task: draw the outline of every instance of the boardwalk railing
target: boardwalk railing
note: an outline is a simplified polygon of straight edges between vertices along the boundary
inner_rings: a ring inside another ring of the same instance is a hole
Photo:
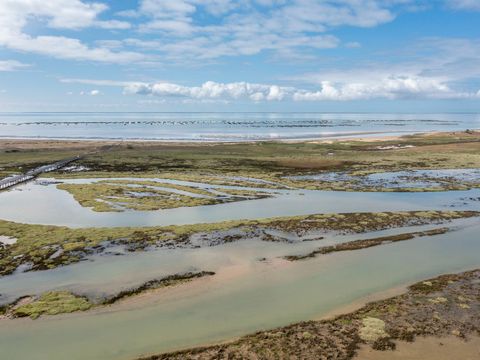
[[[28,171],[24,174],[16,175],[5,178],[0,181],[0,190],[3,190],[24,182],[29,181],[33,179],[39,175],[43,173],[54,171],[62,168],[71,163],[80,159],[80,156],[76,156],[76,157],[65,159],[52,164],[44,165]]]

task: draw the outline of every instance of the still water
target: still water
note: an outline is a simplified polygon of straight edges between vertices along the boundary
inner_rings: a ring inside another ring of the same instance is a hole
[[[229,220],[250,219],[281,216],[305,215],[317,213],[393,211],[406,210],[475,210],[480,206],[477,202],[463,200],[480,197],[480,189],[462,191],[410,193],[400,192],[388,192],[380,193],[301,190],[275,190],[275,195],[270,198],[214,205],[169,209],[154,211],[96,212],[88,208],[82,207],[68,192],[57,189],[55,184],[42,185],[38,183],[28,183],[0,193],[0,219],[24,223],[59,225],[73,227],[102,227],[175,225],[214,222]],[[66,183],[95,181],[95,179],[87,180],[65,180]],[[189,182],[171,181],[175,183],[201,185]]]
[[[0,359],[98,359],[113,360],[132,359],[138,356],[224,340],[259,330],[315,318],[372,294],[447,272],[455,272],[480,266],[479,219],[473,218],[452,222],[454,231],[439,235],[355,251],[321,256],[307,261],[289,262],[280,258],[286,255],[305,253],[317,247],[339,242],[436,227],[432,225],[415,228],[392,229],[368,234],[339,236],[327,235],[324,240],[301,242],[295,244],[263,242],[254,238],[218,246],[195,249],[167,249],[116,256],[97,255],[84,262],[47,271],[16,274],[0,278],[0,303],[5,303],[25,294],[35,294],[54,289],[67,289],[96,298],[138,285],[145,281],[184,271],[215,271],[216,275],[172,288],[164,289],[154,295],[136,297],[113,306],[82,313],[35,319],[0,320]],[[430,210],[480,210],[480,190],[414,193],[378,193],[289,190],[275,190],[272,198],[190,208],[181,208],[147,212],[99,213],[78,204],[71,195],[50,184],[32,182],[0,194],[0,218],[19,222],[83,227],[88,226],[153,226],[332,212]],[[101,179],[77,180],[65,182],[87,182]]]
[[[480,223],[467,220],[460,229],[446,234],[345,253],[338,253],[306,261],[289,263],[276,257],[287,251],[288,244],[267,244],[256,241],[249,241],[209,248],[196,253],[198,257],[195,264],[206,269],[215,268],[217,275],[175,288],[167,289],[155,296],[91,312],[42,318],[34,321],[27,319],[0,321],[0,345],[2,359],[113,359],[132,359],[143,354],[155,353],[227,339],[258,330],[314,318],[373,293],[382,291],[443,273],[459,271],[480,266],[480,242],[478,238]],[[126,273],[120,269],[126,263],[119,261],[110,268],[110,275],[117,268],[119,278]],[[268,255],[267,261],[259,261],[259,256]],[[161,268],[162,261],[159,257],[157,262]],[[291,248],[291,253],[300,250]]]
[[[302,139],[324,137],[355,136],[366,136],[378,134],[388,134],[395,135],[415,132],[463,130],[480,128],[480,114],[447,113],[439,114],[337,113],[0,113],[0,137],[9,138],[95,139],[133,139],[205,141],[244,141],[268,139]]]

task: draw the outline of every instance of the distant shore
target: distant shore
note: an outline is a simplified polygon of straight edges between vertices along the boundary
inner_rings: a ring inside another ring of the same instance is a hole
[[[108,145],[122,143],[120,144],[132,143],[136,144],[140,143],[169,144],[227,144],[232,143],[237,144],[263,142],[292,142],[329,141],[336,140],[336,141],[356,139],[365,141],[369,140],[374,141],[381,139],[395,139],[405,135],[425,133],[436,133],[431,131],[418,132],[410,131],[397,132],[385,131],[386,132],[377,131],[373,132],[366,131],[362,132],[357,132],[335,133],[318,135],[290,137],[265,137],[237,139],[196,139],[140,138],[68,138],[34,137],[0,137],[0,144],[5,143],[35,143],[37,144],[46,142],[59,143],[77,143],[106,144]]]
[[[427,136],[432,135],[462,133],[462,131],[427,131],[423,132],[405,132],[400,134],[392,135],[391,132],[362,132],[343,134],[336,134],[329,136],[297,138],[274,138],[250,139],[242,141],[227,140],[223,141],[217,140],[195,140],[139,139],[91,139],[87,138],[75,139],[30,138],[26,137],[10,138],[0,138],[0,149],[11,148],[25,149],[48,148],[54,149],[77,148],[93,148],[97,147],[133,144],[137,146],[162,145],[204,145],[247,144],[262,142],[295,143],[330,143],[348,141],[371,142],[393,141],[409,135],[423,135]],[[473,132],[480,132],[480,129],[472,129]]]

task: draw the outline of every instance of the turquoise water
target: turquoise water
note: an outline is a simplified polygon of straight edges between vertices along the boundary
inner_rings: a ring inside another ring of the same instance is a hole
[[[371,236],[411,231],[406,228],[366,234],[342,236],[328,235],[325,240],[302,242],[293,244],[264,242],[253,239],[212,247],[196,249],[164,249],[121,256],[95,256],[84,262],[47,271],[17,274],[0,278],[0,302],[8,302],[21,295],[34,294],[53,289],[67,289],[96,298],[173,273],[202,270],[216,271],[216,275],[163,291],[148,297],[137,297],[116,305],[84,313],[46,317],[33,321],[29,319],[0,320],[0,358],[48,360],[79,359],[120,360],[223,340],[260,330],[318,317],[369,295],[440,274],[480,267],[479,218],[454,221],[454,232],[350,252],[318,257],[307,261],[291,262],[283,260],[282,256],[307,252],[319,246]],[[75,226],[148,226],[220,221],[225,220],[336,212],[420,210],[480,210],[480,201],[466,200],[480,198],[480,190],[421,193],[376,193],[291,190],[276,190],[272,198],[209,206],[144,212],[100,213],[82,207],[67,192],[57,189],[55,184],[28,183],[0,194],[0,218],[20,222]],[[96,180],[67,180],[72,183]],[[428,225],[417,229],[431,228],[439,225]]]
[[[317,317],[368,295],[443,273],[459,271],[480,266],[480,242],[478,238],[480,224],[470,221],[470,225],[450,233],[346,253],[339,253],[306,261],[292,263],[276,260],[275,256],[285,251],[285,244],[271,247],[262,243],[240,243],[209,249],[210,253],[199,253],[198,265],[203,262],[217,268],[217,275],[183,287],[171,289],[151,298],[92,312],[43,318],[33,321],[28,319],[0,321],[0,348],[4,359],[121,359],[130,359],[143,354],[159,352],[227,339],[261,329],[270,328]],[[258,256],[267,254],[275,257],[266,262],[258,262]]]

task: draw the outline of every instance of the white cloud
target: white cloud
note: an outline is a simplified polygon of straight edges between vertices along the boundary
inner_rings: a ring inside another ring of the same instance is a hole
[[[151,95],[163,98],[178,97],[194,100],[245,100],[257,102],[264,101],[340,101],[373,99],[377,98],[390,99],[419,98],[439,98],[444,99],[477,97],[476,93],[458,92],[454,91],[445,83],[437,79],[420,77],[398,76],[390,76],[379,80],[374,83],[363,82],[351,83],[333,83],[329,81],[322,81],[318,90],[307,90],[298,88],[275,85],[243,82],[225,83],[220,83],[209,81],[204,83],[200,86],[185,86],[166,82],[147,84],[149,83],[132,83],[124,88],[125,94]]]
[[[43,35],[33,36],[25,32],[25,28],[32,19],[39,21],[49,28],[76,30],[91,27],[97,27],[109,29],[124,29],[130,27],[128,23],[116,20],[99,21],[98,16],[108,8],[105,4],[93,2],[85,2],[78,0],[1,0],[0,5],[0,46],[15,50],[37,53],[65,59],[84,60],[92,60],[102,62],[128,62],[141,60],[145,57],[141,54],[130,52],[115,52],[107,48],[97,47],[90,47],[77,39],[61,36]]]
[[[126,81],[106,80],[85,79],[73,78],[64,78],[59,80],[61,81],[59,82],[66,83],[73,83],[89,85],[102,86],[112,86],[123,87],[131,85],[137,83],[135,82]]]
[[[434,79],[417,77],[397,76],[390,76],[374,83],[349,83],[333,84],[328,81],[322,81],[320,90],[314,92],[308,91],[300,91],[294,94],[294,100],[305,101],[338,100],[360,100],[376,98],[398,99],[399,98],[455,98],[467,96],[465,94],[453,92],[446,84]]]
[[[130,11],[124,15],[149,18],[140,25],[140,31],[158,33],[159,37],[147,41],[143,39],[128,39],[125,44],[161,53],[171,59],[185,61],[185,59],[211,59],[224,56],[253,55],[265,51],[273,51],[297,57],[295,53],[318,49],[338,47],[339,41],[334,35],[324,33],[340,26],[371,27],[391,21],[396,17],[391,8],[394,4],[407,2],[403,0],[382,1],[376,0],[342,0],[338,1],[294,0],[290,1],[276,0],[256,0],[244,1],[222,0],[178,0],[174,1],[156,0],[142,0],[137,12]],[[201,23],[198,19],[203,19],[205,14],[216,19],[207,25]]]
[[[0,0],[0,46],[15,50],[37,53],[63,59],[86,60],[117,63],[141,62],[146,64],[160,61],[193,63],[201,59],[212,59],[228,56],[248,56],[267,51],[279,55],[298,59],[311,57],[310,53],[318,49],[326,49],[338,47],[341,41],[329,32],[340,26],[372,27],[392,21],[396,17],[397,5],[411,5],[414,0],[267,0],[139,0],[138,8],[125,10],[112,16],[107,11],[107,0]],[[104,29],[126,30],[135,28],[136,32],[130,32],[126,40],[95,39],[91,44],[75,38],[39,33],[42,27],[77,31],[93,27]],[[35,35],[25,30],[32,20],[35,24]],[[136,19],[132,23],[115,18],[116,15]],[[357,47],[358,43],[346,43],[346,47]]]
[[[0,60],[0,71],[12,71],[27,67],[31,66],[30,65],[22,63],[18,61],[14,60]]]
[[[254,84],[245,82],[225,83],[220,83],[208,81],[197,87],[189,87],[165,82],[149,84],[147,83],[133,83],[125,87],[125,93],[130,94],[153,95],[163,97],[182,97],[196,99],[237,99],[250,98],[256,101],[262,99],[271,100],[282,100],[288,93],[293,91],[293,88],[281,87],[274,85]]]
[[[86,91],[80,91],[79,94],[81,96],[94,96],[101,95],[101,92],[99,90],[95,89],[94,90]],[[73,92],[67,92],[67,95],[73,95]]]
[[[451,8],[453,9],[460,10],[467,10],[480,11],[480,1],[478,0],[446,0],[447,5]]]
[[[409,44],[408,48],[401,50],[394,49],[383,53],[383,57],[376,61],[371,59],[356,62],[355,66],[339,64],[325,67],[325,70],[282,78],[287,81],[312,86],[319,86],[332,84],[345,98],[349,96],[357,97],[356,92],[361,92],[363,96],[368,97],[368,93],[377,94],[385,93],[385,97],[414,96],[417,92],[418,96],[438,97],[464,97],[478,90],[471,87],[475,83],[470,80],[480,78],[480,41],[471,39],[451,38],[425,38]],[[326,93],[320,92],[316,94],[308,94],[313,97],[326,97]]]

